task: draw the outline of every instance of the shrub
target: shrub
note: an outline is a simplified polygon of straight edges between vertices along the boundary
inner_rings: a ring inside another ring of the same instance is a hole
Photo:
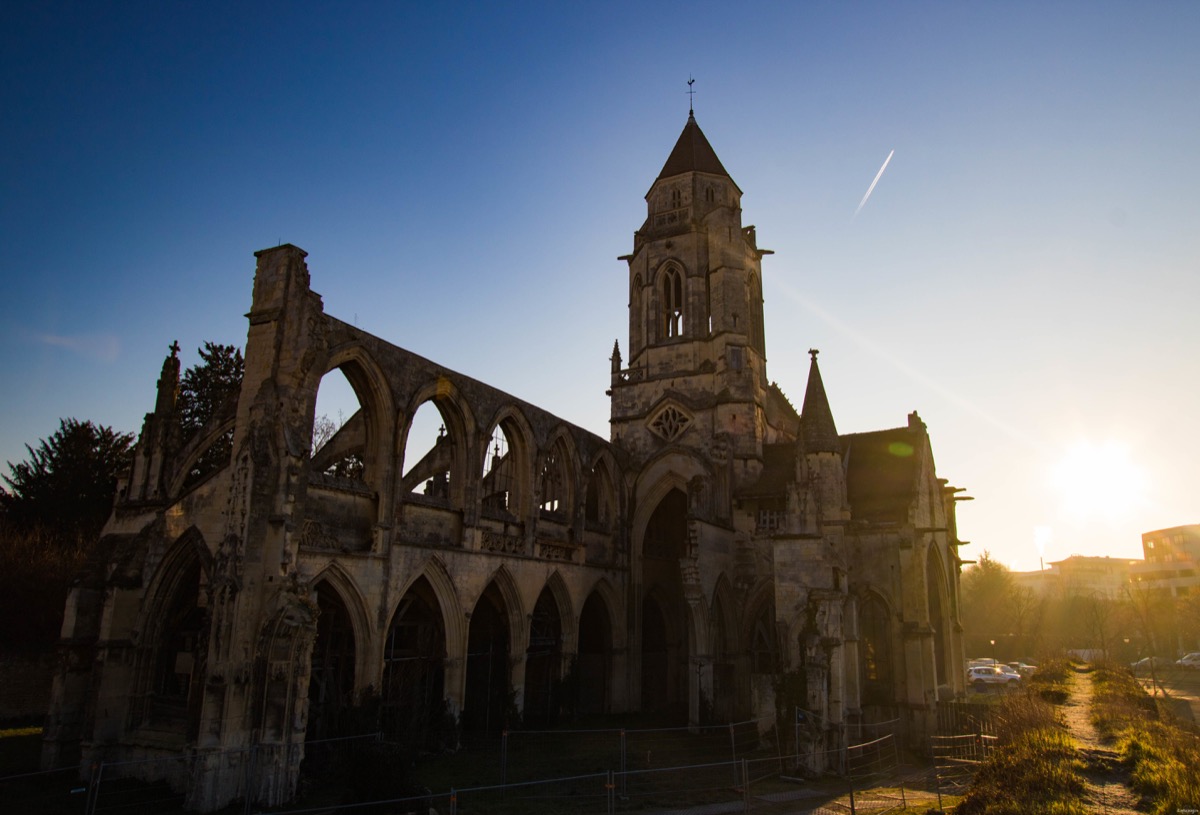
[[[1115,742],[1122,761],[1129,767],[1132,786],[1153,804],[1152,812],[1163,815],[1194,807],[1200,799],[1200,778],[1195,770],[1200,764],[1200,736],[1188,731],[1158,707],[1128,670],[1120,666],[1105,665],[1098,668],[1095,679],[1095,692],[1092,702],[1092,718],[1102,735]]]
[[[961,815],[1083,815],[1088,812],[1082,801],[1085,785],[1081,772],[1084,765],[1070,737],[1060,725],[1058,711],[1031,689],[1008,697],[1001,702],[998,716],[1000,745],[980,769],[965,799],[955,811]]]

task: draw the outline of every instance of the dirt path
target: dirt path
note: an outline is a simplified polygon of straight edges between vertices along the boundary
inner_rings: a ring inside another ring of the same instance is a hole
[[[1075,674],[1071,696],[1062,708],[1068,729],[1079,745],[1081,755],[1086,763],[1084,774],[1087,785],[1085,797],[1093,812],[1105,815],[1136,815],[1145,811],[1138,808],[1139,796],[1128,787],[1128,773],[1121,764],[1115,750],[1103,744],[1090,717],[1090,704],[1093,693],[1093,675],[1088,672]]]

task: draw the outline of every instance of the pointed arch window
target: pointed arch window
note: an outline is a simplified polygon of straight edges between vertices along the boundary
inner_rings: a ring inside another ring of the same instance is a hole
[[[678,268],[670,267],[665,270],[661,284],[663,332],[664,338],[677,338],[683,336],[683,278]]]
[[[569,457],[560,440],[553,444],[547,453],[540,476],[541,508],[542,513],[562,519],[570,512],[570,480],[567,468]]]
[[[858,616],[859,630],[859,662],[863,692],[863,703],[868,704],[889,704],[893,698],[891,635],[888,611],[885,605],[877,596],[871,595],[861,603]]]

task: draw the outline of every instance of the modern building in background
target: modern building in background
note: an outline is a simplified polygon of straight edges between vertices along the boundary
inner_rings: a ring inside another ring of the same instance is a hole
[[[1172,597],[1181,597],[1200,592],[1200,524],[1192,524],[1148,532],[1142,535],[1144,560],[1136,565],[1131,574],[1132,579],[1154,591],[1168,594]]]
[[[1093,596],[1116,599],[1122,595],[1130,578],[1131,571],[1138,562],[1122,558],[1076,555],[1072,555],[1062,560],[1050,562],[1045,570],[1012,573],[1016,585],[1028,588],[1042,594],[1058,593],[1068,596]]]

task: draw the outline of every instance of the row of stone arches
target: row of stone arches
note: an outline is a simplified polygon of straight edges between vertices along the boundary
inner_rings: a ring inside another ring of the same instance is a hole
[[[378,687],[381,725],[391,736],[427,740],[443,737],[447,716],[459,711],[463,729],[490,732],[514,725],[516,716],[526,723],[552,723],[566,710],[595,714],[611,709],[615,631],[611,587],[599,584],[587,595],[576,617],[564,582],[555,572],[542,588],[533,604],[526,611],[514,581],[504,568],[497,572],[464,614],[445,572],[437,567],[427,570],[405,587],[382,638],[381,657],[376,663],[350,658],[368,636],[356,636],[351,612],[337,582],[321,575],[314,586],[321,612],[314,652],[313,677],[310,686],[310,735],[325,734],[351,704],[355,687]],[[351,664],[368,673],[364,678],[350,676]],[[377,672],[379,682],[365,681]]]
[[[328,375],[337,369],[352,389],[358,408],[310,458],[310,483],[318,490],[328,488],[353,493],[355,485],[345,483],[347,474],[360,484],[360,492],[378,496],[370,522],[390,523],[389,512],[403,519],[406,506],[413,505],[466,511],[469,517],[491,517],[502,522],[524,524],[542,520],[577,529],[577,540],[585,530],[611,534],[617,526],[621,506],[619,468],[605,441],[539,413],[501,393],[486,389],[481,397],[476,386],[464,393],[448,375],[430,369],[426,384],[414,387],[405,397],[392,396],[381,369],[361,347],[350,347],[331,354]],[[319,388],[313,387],[314,405]]]
[[[457,714],[466,729],[490,731],[513,725],[516,715],[528,722],[551,723],[564,712],[599,713],[611,711],[617,674],[613,654],[624,647],[625,635],[616,623],[619,597],[604,579],[594,584],[576,610],[566,583],[556,571],[548,577],[532,603],[524,600],[516,582],[504,566],[496,571],[476,597],[465,596],[436,558],[406,586],[386,617],[372,613],[350,574],[337,562],[328,563],[309,585],[308,598],[292,605],[313,611],[306,620],[288,621],[295,633],[311,623],[307,636],[290,633],[286,642],[264,628],[256,661],[266,666],[261,698],[274,699],[269,683],[287,673],[294,688],[299,674],[308,673],[308,737],[326,737],[364,729],[364,717],[374,717],[394,736],[426,740],[447,736]],[[208,653],[219,637],[211,558],[199,533],[192,531],[180,538],[164,558],[149,588],[142,618],[132,724],[192,737],[197,731]],[[293,710],[297,701],[285,694],[253,716],[269,719],[269,710]],[[308,664],[293,671],[291,664],[300,653],[311,654]],[[387,619],[382,629],[372,624],[375,619]]]

